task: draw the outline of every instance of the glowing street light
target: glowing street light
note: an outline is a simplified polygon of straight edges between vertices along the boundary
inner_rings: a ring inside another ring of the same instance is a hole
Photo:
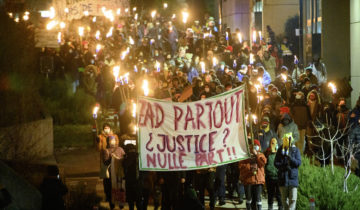
[[[69,8],[65,8],[64,11],[65,13],[69,13]]]

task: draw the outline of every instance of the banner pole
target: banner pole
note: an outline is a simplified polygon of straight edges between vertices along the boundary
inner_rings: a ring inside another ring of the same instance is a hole
[[[248,111],[248,116],[250,132],[251,144],[255,144],[254,143],[253,128],[252,115],[251,109],[249,101],[249,88],[248,88],[250,84],[249,83],[249,79],[247,79],[245,88],[246,96],[246,104]]]

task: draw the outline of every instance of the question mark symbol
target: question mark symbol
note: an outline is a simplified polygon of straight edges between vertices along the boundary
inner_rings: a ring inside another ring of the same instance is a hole
[[[229,135],[230,131],[230,129],[228,128],[224,128],[226,129],[222,132],[225,133],[226,133],[223,140],[224,147],[226,147],[226,140]]]

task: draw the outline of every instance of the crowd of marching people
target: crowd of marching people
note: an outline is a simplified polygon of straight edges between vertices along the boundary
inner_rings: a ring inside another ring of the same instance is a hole
[[[60,51],[45,50],[43,55],[53,55],[55,59],[54,77],[66,77],[71,79],[74,90],[81,88],[98,101],[102,109],[114,109],[119,112],[126,107],[130,107],[132,102],[139,95],[179,102],[196,101],[211,97],[242,85],[246,85],[248,106],[246,107],[248,131],[250,142],[254,139],[250,146],[251,158],[240,162],[212,168],[183,172],[147,172],[138,170],[137,149],[133,144],[124,144],[124,138],[119,138],[112,131],[111,125],[105,123],[98,140],[98,146],[101,156],[102,175],[107,200],[114,209],[116,197],[126,194],[126,201],[131,209],[147,209],[150,197],[156,209],[204,209],[204,198],[207,190],[210,209],[214,209],[216,203],[224,205],[226,199],[236,199],[240,204],[245,200],[247,209],[261,209],[262,205],[261,199],[266,185],[269,210],[276,199],[279,209],[295,209],[297,200],[298,170],[301,164],[301,154],[313,154],[317,149],[313,146],[316,124],[330,117],[334,125],[338,124],[343,128],[347,126],[347,122],[351,123],[351,138],[360,143],[359,127],[360,107],[360,99],[354,109],[350,110],[345,98],[328,87],[326,67],[319,57],[308,64],[301,63],[294,54],[291,43],[285,37],[281,43],[277,43],[268,27],[269,38],[265,41],[260,35],[251,42],[242,39],[240,31],[227,28],[220,29],[213,18],[206,15],[204,19],[191,22],[177,20],[177,16],[164,12],[153,13],[149,12],[119,18],[115,23],[103,17],[85,17],[79,21],[74,21],[62,38]],[[127,126],[132,121],[131,112],[124,112],[121,116],[121,134],[132,134],[132,128]],[[126,180],[124,188],[115,184],[119,178]],[[82,34],[78,35],[78,26],[86,26]],[[125,189],[114,196],[114,188]]]

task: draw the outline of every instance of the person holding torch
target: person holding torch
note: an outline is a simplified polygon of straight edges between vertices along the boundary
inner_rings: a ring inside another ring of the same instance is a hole
[[[106,201],[109,202],[110,207],[112,210],[115,206],[115,197],[113,193],[118,187],[118,181],[124,176],[121,169],[122,165],[121,161],[125,154],[124,150],[119,146],[119,140],[117,135],[113,133],[110,124],[106,123],[103,125],[103,129],[101,133],[98,137],[98,143],[97,148],[100,153],[100,178],[103,179],[103,184],[104,190],[106,197]]]
[[[296,208],[297,193],[297,189],[299,184],[298,175],[298,169],[301,164],[301,157],[299,149],[295,145],[291,133],[288,133],[284,135],[283,134],[282,143],[279,149],[277,150],[274,163],[275,166],[278,170],[278,183],[280,187],[281,197],[281,201],[284,209],[295,210]]]
[[[240,177],[240,181],[244,184],[246,201],[246,210],[257,209],[261,209],[262,205],[261,197],[263,185],[265,184],[265,173],[264,168],[267,162],[267,160],[263,153],[261,153],[261,146],[259,141],[255,139],[254,144],[250,144],[251,158],[239,162]]]

